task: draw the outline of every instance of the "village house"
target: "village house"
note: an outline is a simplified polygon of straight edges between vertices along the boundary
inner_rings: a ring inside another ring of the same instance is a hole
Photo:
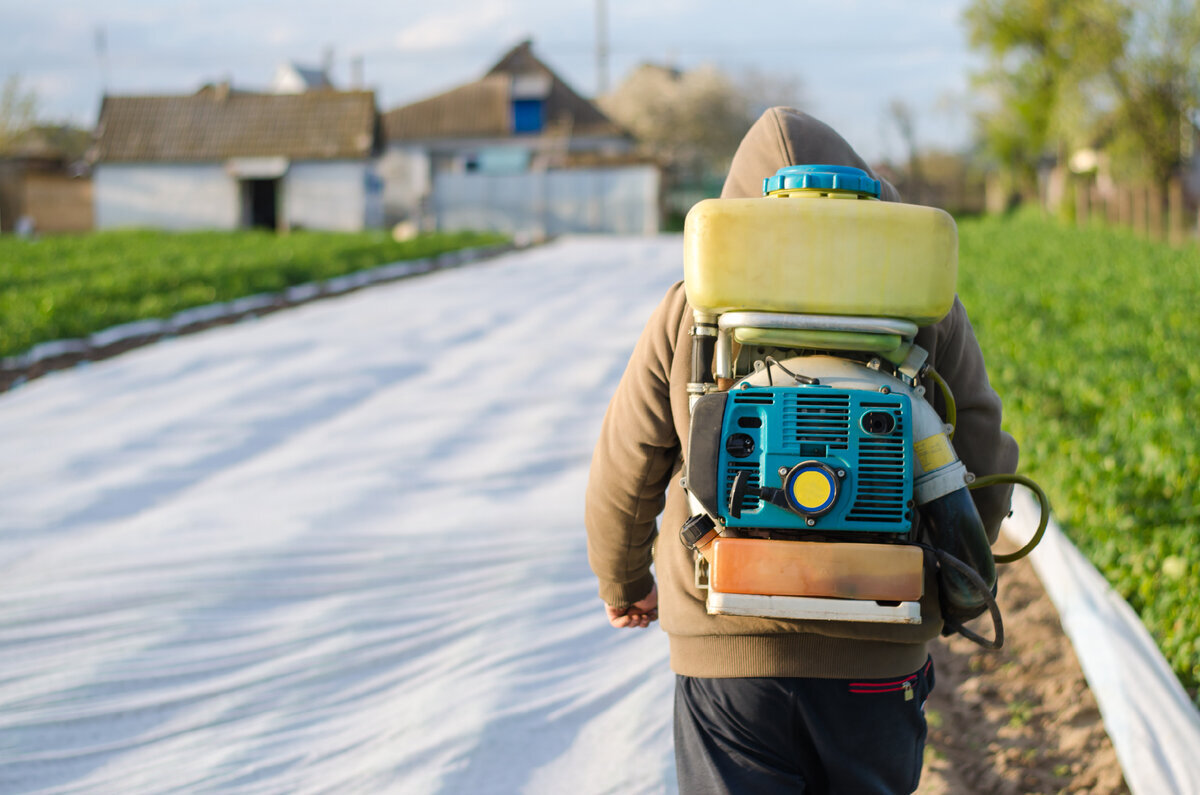
[[[585,232],[650,233],[658,230],[659,175],[658,166],[633,157],[633,137],[568,85],[532,52],[532,43],[526,40],[505,54],[481,79],[383,114],[387,146],[379,166],[384,182],[385,215],[389,224],[401,223],[410,228],[477,228],[538,235]]]
[[[270,87],[271,93],[290,94],[302,93],[308,91],[334,89],[333,84],[329,76],[329,67],[325,65],[321,67],[308,66],[289,61],[277,65]]]
[[[97,125],[93,182],[96,228],[143,227],[172,229],[301,228],[353,231],[382,226],[382,184],[374,168],[382,141],[373,91],[310,90],[297,93],[258,93],[238,91],[224,84],[206,86],[195,94],[182,96],[108,96],[103,100]]]
[[[72,233],[89,231],[93,225],[93,212],[91,186],[85,154],[92,138],[89,131],[68,125],[38,125],[22,132],[13,143],[0,152],[0,232],[47,233]]]

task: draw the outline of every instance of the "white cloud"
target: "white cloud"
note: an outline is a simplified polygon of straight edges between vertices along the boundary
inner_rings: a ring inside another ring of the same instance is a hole
[[[30,77],[27,81],[27,87],[32,89],[40,102],[55,104],[70,96],[76,89],[76,83],[67,74],[43,72]]]
[[[303,36],[300,30],[295,25],[280,25],[276,24],[271,26],[266,29],[265,34],[266,41],[274,46],[286,46],[302,40]]]
[[[469,11],[457,10],[430,15],[403,29],[395,36],[393,42],[396,47],[408,50],[433,50],[466,46],[476,41],[481,33],[486,32],[494,35],[512,27],[512,12],[506,3],[488,0],[488,2],[474,3]]]

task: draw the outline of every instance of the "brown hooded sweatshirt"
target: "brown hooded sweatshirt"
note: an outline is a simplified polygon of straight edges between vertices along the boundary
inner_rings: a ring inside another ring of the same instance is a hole
[[[687,497],[679,486],[689,429],[688,392],[692,314],[681,282],[671,287],[648,321],[609,406],[593,456],[586,502],[589,563],[599,580],[600,597],[610,605],[623,608],[647,596],[654,584],[653,562],[659,585],[659,612],[670,641],[672,669],[679,674],[700,677],[884,677],[909,674],[925,662],[927,642],[942,630],[935,579],[927,572],[921,625],[774,619],[707,615],[704,592],[694,586],[693,553],[682,545],[677,535],[688,514]],[[954,446],[968,470],[978,475],[1015,471],[1018,445],[1001,428],[1001,402],[988,383],[982,355],[963,306],[958,299],[942,321],[920,330],[915,342],[929,352],[929,361],[947,381],[958,404]],[[808,115],[786,108],[771,108],[752,126],[737,149],[721,197],[727,198],[761,197],[763,180],[786,165],[809,164],[849,165],[869,171],[865,163],[835,131]],[[1003,517],[1009,511],[1010,487],[996,486],[971,492],[993,540]],[[884,180],[881,187],[883,200],[899,201],[896,190]],[[655,519],[662,511],[662,535],[658,537]],[[939,394],[933,406],[943,413]]]

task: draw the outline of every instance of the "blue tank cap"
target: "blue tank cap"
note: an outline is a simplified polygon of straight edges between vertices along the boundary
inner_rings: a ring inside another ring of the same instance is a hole
[[[866,194],[878,198],[880,194],[880,181],[871,178],[864,170],[852,167],[832,165],[796,165],[780,168],[775,175],[764,179],[764,195],[781,190],[803,189],[834,190]]]

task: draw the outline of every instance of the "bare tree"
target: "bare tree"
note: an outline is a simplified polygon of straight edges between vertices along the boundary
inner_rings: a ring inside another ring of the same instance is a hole
[[[31,89],[23,89],[19,74],[12,74],[5,79],[0,91],[0,152],[5,152],[12,148],[20,137],[33,126],[36,120],[38,100],[36,93]]]
[[[714,66],[706,65],[685,71],[654,64],[644,64],[636,68],[614,91],[598,100],[605,112],[632,132],[643,152],[659,159],[677,181],[690,182],[705,176],[724,173],[740,139],[761,112],[772,105],[799,104],[799,82],[793,77],[776,77],[749,71],[734,78]]]
[[[908,192],[912,194],[911,201],[919,201],[922,192],[923,180],[916,134],[914,115],[910,106],[902,100],[894,99],[888,104],[888,118],[896,128],[907,150],[907,174]]]

